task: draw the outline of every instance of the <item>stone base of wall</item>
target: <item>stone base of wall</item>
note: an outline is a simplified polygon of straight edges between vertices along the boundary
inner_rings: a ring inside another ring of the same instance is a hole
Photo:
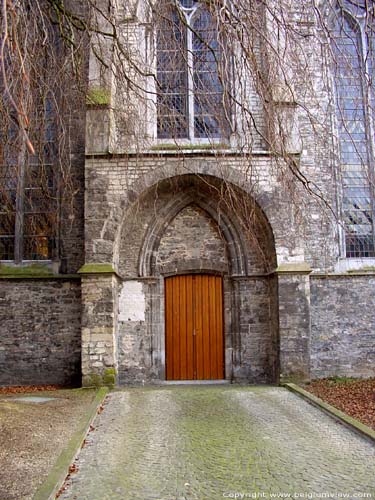
[[[0,279],[0,385],[8,386],[23,385],[38,385],[55,384],[67,386],[80,385],[81,379],[81,288],[79,279],[56,279],[52,278],[36,279],[9,279]]]
[[[375,376],[375,275],[347,275],[311,276],[311,379],[337,376],[369,378]]]
[[[0,385],[31,385],[46,384],[81,385],[81,284],[79,278],[21,278],[0,278]],[[336,376],[357,377],[375,377],[375,275],[313,275],[309,276],[310,288],[310,318],[311,326],[309,350],[305,350],[303,361],[306,365],[306,374],[310,369],[311,379]],[[278,327],[277,300],[269,302],[268,293],[263,294],[265,283],[258,280],[241,280],[238,285],[236,306],[241,312],[238,324],[239,345],[235,342],[226,345],[233,358],[236,346],[238,360],[227,360],[226,365],[242,366],[242,371],[225,372],[226,378],[250,383],[275,382],[278,376],[272,371],[278,363],[277,334]],[[161,313],[163,301],[157,281],[137,285],[144,295],[144,302],[141,310],[138,296],[134,317],[120,307],[118,339],[119,384],[163,381],[163,322]],[[281,342],[283,361],[295,367],[295,353],[291,357],[285,349],[285,327],[291,327],[292,313],[285,307],[285,319],[281,314]],[[225,309],[231,320],[227,325],[232,325],[225,333],[231,337],[231,331],[235,332],[232,315],[233,308],[232,293],[228,288],[226,292]],[[308,314],[304,312],[300,317],[307,320],[300,325],[306,329],[309,323]],[[274,312],[274,322],[270,322],[269,314],[262,316],[270,307]],[[153,308],[149,309],[151,296],[154,296]],[[152,327],[156,328],[157,336],[151,335]]]
[[[278,348],[277,335],[277,327],[274,323],[270,308],[271,301],[277,308],[277,300],[272,294],[276,293],[273,278],[259,276],[234,279],[226,276],[223,280],[224,302],[224,328],[225,364],[224,377],[228,380],[246,383],[275,383],[277,379]],[[120,286],[118,325],[118,380],[120,384],[146,383],[165,380],[165,330],[164,287],[163,278],[154,280],[134,281],[124,281]]]

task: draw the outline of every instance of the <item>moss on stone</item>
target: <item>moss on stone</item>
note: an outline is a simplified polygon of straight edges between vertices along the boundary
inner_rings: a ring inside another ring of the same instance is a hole
[[[107,368],[104,373],[106,375],[116,375],[116,369],[113,367],[109,368]]]
[[[350,274],[363,273],[367,273],[375,272],[375,266],[364,266],[364,267],[356,269],[348,270],[347,272]]]
[[[22,267],[0,264],[0,276],[38,276],[42,275],[44,276],[53,275],[53,274],[50,268],[42,264],[33,264],[26,266],[22,266]]]
[[[101,375],[96,373],[90,373],[92,374],[85,375],[83,378],[82,383],[83,387],[87,387],[85,388],[92,387],[102,387],[103,385],[103,380]]]
[[[115,273],[115,271],[111,263],[87,263],[89,264],[85,264],[79,269],[78,273],[81,274],[98,274]]]
[[[86,101],[87,105],[98,106],[108,106],[110,103],[111,97],[111,93],[109,89],[102,87],[93,87],[89,89],[86,97]]]
[[[114,368],[109,368],[104,371],[103,380],[103,385],[110,387],[112,387],[115,385],[116,381],[116,369]]]
[[[81,384],[85,387],[101,387],[106,386],[112,388],[115,386],[117,373],[115,368],[107,368],[102,375],[96,373],[92,373],[84,376]]]
[[[348,384],[355,382],[357,379],[350,377],[333,376],[328,378],[328,383],[333,385]]]

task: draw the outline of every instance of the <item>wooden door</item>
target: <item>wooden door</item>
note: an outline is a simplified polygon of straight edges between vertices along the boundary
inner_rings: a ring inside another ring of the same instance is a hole
[[[182,275],[165,279],[166,351],[166,380],[215,380],[224,378],[223,310],[222,287],[222,277],[210,275]]]

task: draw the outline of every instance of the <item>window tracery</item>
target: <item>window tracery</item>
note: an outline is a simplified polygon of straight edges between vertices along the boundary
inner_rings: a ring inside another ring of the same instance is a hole
[[[36,147],[36,154],[32,155],[27,151],[23,135],[15,125],[11,129],[2,131],[7,138],[3,143],[0,160],[0,260],[14,261],[18,263],[24,260],[48,260],[53,257],[57,224],[57,206],[54,176],[54,166],[56,158],[56,118],[53,100],[47,95],[43,102],[32,118],[33,128],[33,142]]]
[[[345,231],[345,249],[346,257],[375,257],[374,215],[375,211],[374,190],[374,117],[375,39],[374,32],[375,22],[373,13],[369,11],[364,0],[343,0],[338,3],[336,25],[334,30],[333,47],[334,51],[337,113],[341,162],[342,196],[342,206]]]
[[[190,0],[182,0],[175,2],[163,2],[157,29],[157,138],[190,139],[221,138],[227,135],[228,124],[225,112],[224,93],[221,71],[222,50],[214,17],[202,3]]]

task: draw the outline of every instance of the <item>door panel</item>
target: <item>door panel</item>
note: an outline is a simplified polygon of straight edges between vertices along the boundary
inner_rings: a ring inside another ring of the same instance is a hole
[[[221,277],[209,275],[183,275],[165,279],[166,357],[166,380],[199,380],[220,379],[224,378],[224,356],[222,308],[222,281]]]

